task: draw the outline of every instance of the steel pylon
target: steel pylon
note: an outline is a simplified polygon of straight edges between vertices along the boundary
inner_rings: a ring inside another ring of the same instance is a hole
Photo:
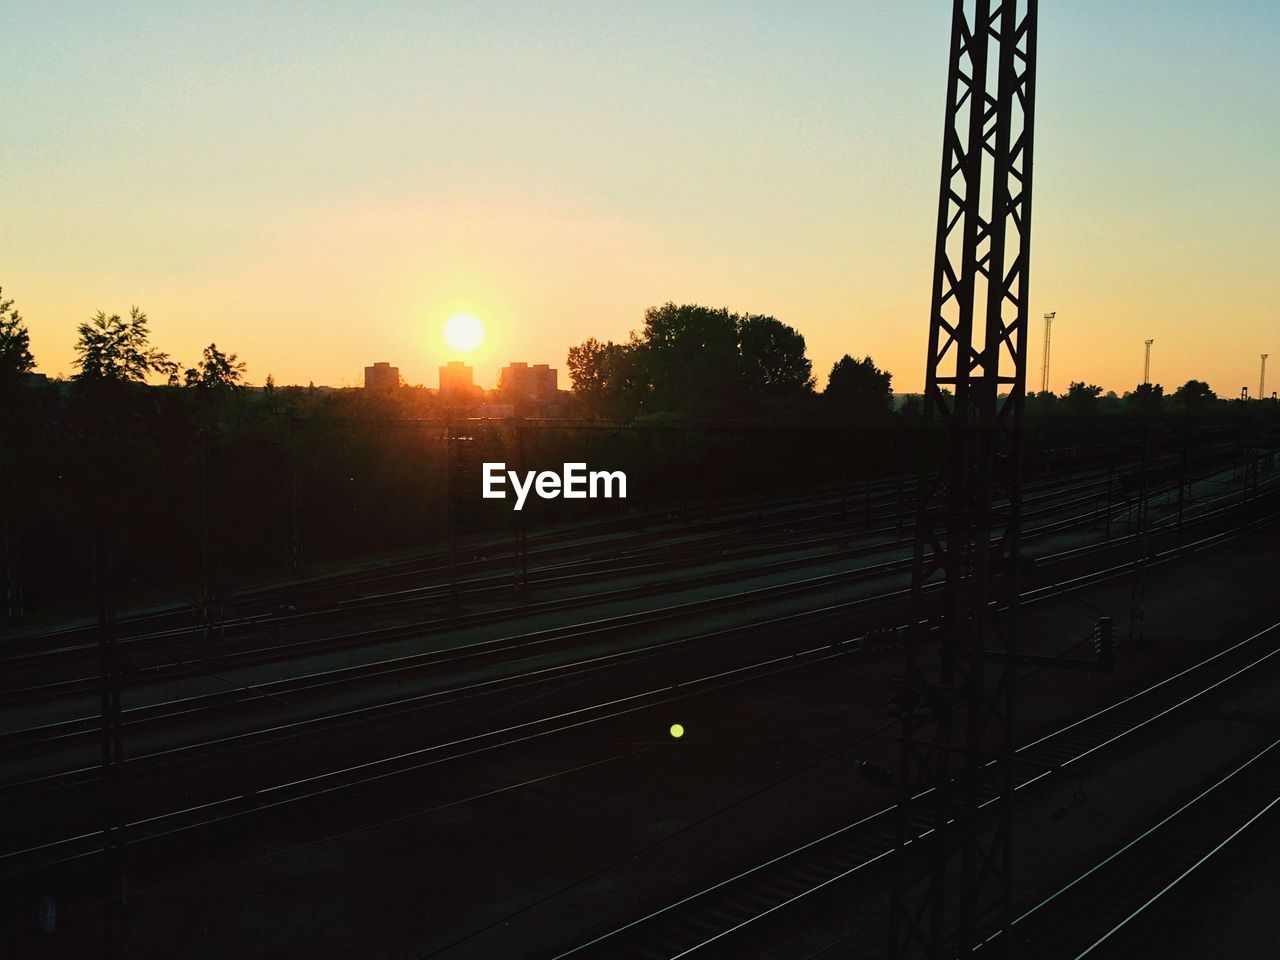
[[[1037,1],[956,0],[954,4],[925,389],[925,416],[934,420],[944,441],[941,454],[921,477],[912,586],[914,625],[906,642],[905,689],[896,702],[901,713],[899,792],[889,954],[892,958],[956,956],[1011,926],[1013,767],[1022,423],[1026,380]],[[1012,937],[998,935],[991,950],[1010,949]]]

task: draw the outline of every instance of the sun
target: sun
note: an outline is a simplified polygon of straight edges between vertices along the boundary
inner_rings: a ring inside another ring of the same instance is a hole
[[[480,346],[484,339],[484,327],[476,317],[470,314],[457,314],[448,319],[444,328],[444,337],[449,346],[454,350],[460,353],[470,353]]]

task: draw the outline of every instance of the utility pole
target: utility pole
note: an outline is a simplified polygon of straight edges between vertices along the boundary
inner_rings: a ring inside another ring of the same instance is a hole
[[[1020,562],[1022,432],[1026,379],[1037,14],[1038,0],[954,0],[923,415],[938,421],[948,440],[940,463],[925,466],[920,479],[911,594],[914,621],[905,644],[893,885],[890,911],[889,956],[895,960],[965,956],[985,941],[994,957],[1013,951],[1013,755],[1018,673],[1016,654],[1018,578]],[[941,643],[937,656],[924,643],[935,629]]]
[[[208,431],[202,426],[200,430],[200,474],[201,510],[200,597],[207,638],[211,600],[209,548],[210,533],[209,498],[210,479],[209,474],[209,444]]]
[[[1146,569],[1148,557],[1147,539],[1149,486],[1149,426],[1144,423],[1142,439],[1138,497],[1137,495],[1136,511],[1130,510],[1129,517],[1134,526],[1135,555],[1131,588],[1129,643],[1135,646],[1144,641]]]
[[[459,423],[451,421],[445,428],[446,460],[446,501],[450,578],[449,603],[451,616],[457,616],[461,603],[460,569],[463,549],[462,541],[464,524],[470,512],[474,489],[470,484],[487,435],[484,427],[468,419]]]
[[[1246,461],[1243,481],[1244,499],[1248,500],[1256,496],[1259,476],[1259,455],[1256,423],[1250,423],[1248,429],[1245,454]]]
[[[103,892],[103,956],[109,960],[123,958],[127,940],[127,876],[124,820],[120,806],[120,773],[124,758],[121,722],[121,677],[115,642],[113,617],[108,580],[107,543],[107,508],[100,498],[97,508],[94,551],[97,636],[99,660],[101,793]]]
[[[1047,393],[1049,389],[1051,330],[1052,321],[1056,315],[1056,311],[1044,313],[1044,336],[1040,393]]]
[[[1179,483],[1177,507],[1177,522],[1178,544],[1180,549],[1183,544],[1182,538],[1187,485],[1188,453],[1187,428],[1184,424],[1179,462]]]
[[[12,438],[8,427],[10,420],[8,411],[0,411],[0,576],[4,581],[4,610],[0,618],[0,624],[16,624],[22,621],[25,612],[23,589],[18,577],[21,528],[19,522],[20,485],[18,479],[17,453],[21,440]]]
[[[513,511],[516,522],[513,576],[515,596],[522,598],[528,594],[528,557],[526,511]],[[527,470],[525,452],[523,426],[517,425],[515,429],[518,467],[522,474]]]
[[[288,561],[290,571],[297,572],[302,566],[300,535],[300,478],[298,456],[298,448],[299,442],[298,433],[301,427],[301,420],[296,416],[290,416],[289,454],[290,486],[290,539]]]
[[[1146,339],[1145,344],[1144,371],[1143,378],[1143,384],[1150,384],[1150,364],[1151,350],[1154,339]]]
[[[904,525],[904,468],[902,444],[902,431],[895,431],[895,442],[896,490],[897,510],[895,531],[897,535],[901,536]]]
[[[1105,527],[1105,539],[1109,543],[1112,536],[1112,516],[1113,494],[1113,484],[1115,468],[1115,454],[1114,447],[1109,441],[1108,446],[1106,500]]]
[[[450,422],[445,429],[446,507],[447,539],[449,558],[449,602],[450,614],[456,616],[459,608],[459,580],[458,576],[459,548],[460,504],[463,469],[462,464],[462,453],[459,446],[466,439],[463,429]]]

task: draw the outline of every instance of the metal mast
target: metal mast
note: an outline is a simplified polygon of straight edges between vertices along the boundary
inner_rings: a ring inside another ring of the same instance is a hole
[[[1044,329],[1044,338],[1042,364],[1042,371],[1040,393],[1048,393],[1049,385],[1050,353],[1052,322],[1057,312],[1045,312],[1044,317],[1045,324]]]
[[[1145,344],[1144,369],[1143,380],[1143,384],[1150,384],[1150,379],[1149,373],[1150,367],[1151,348],[1154,341],[1153,339],[1146,339]]]
[[[1266,361],[1268,356],[1267,352],[1260,355],[1261,361],[1260,376],[1258,394],[1258,399],[1265,399],[1265,377]]]
[[[1016,703],[1016,610],[1019,557],[1021,436],[1026,380],[1037,0],[954,0],[925,391],[925,416],[934,420],[947,438],[939,461],[921,477],[912,584],[914,624],[906,643],[905,688],[897,701],[901,712],[899,794],[889,953],[892,958],[955,956],[997,931],[1010,932],[1012,920],[1013,728]],[[1008,948],[1013,938],[1005,934],[990,945],[996,953]],[[936,633],[941,643],[937,652],[924,642]]]

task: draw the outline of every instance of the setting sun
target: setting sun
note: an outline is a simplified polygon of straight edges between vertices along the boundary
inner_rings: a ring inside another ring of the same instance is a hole
[[[484,341],[484,329],[482,324],[475,316],[468,314],[458,314],[450,318],[444,326],[444,337],[449,346],[454,350],[461,353],[468,353],[474,351]]]

